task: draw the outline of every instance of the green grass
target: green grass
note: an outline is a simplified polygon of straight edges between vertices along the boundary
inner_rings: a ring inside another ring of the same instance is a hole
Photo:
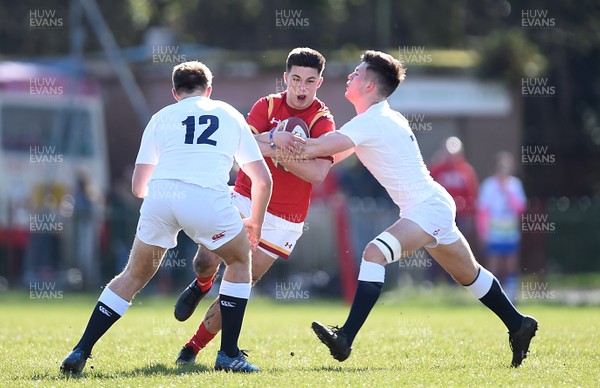
[[[195,331],[200,312],[187,322],[179,323],[173,318],[172,307],[175,297],[139,296],[129,311],[98,343],[82,377],[67,380],[58,373],[59,364],[77,341],[83,330],[97,296],[84,296],[65,293],[61,300],[30,300],[27,292],[0,293],[0,386],[222,386],[296,387],[301,386],[502,386],[598,386],[600,382],[598,367],[600,363],[600,310],[596,307],[571,307],[546,304],[530,304],[522,306],[525,313],[535,315],[542,325],[532,343],[531,352],[520,369],[509,368],[510,354],[505,328],[493,314],[459,290],[458,296],[405,298],[393,292],[383,295],[355,342],[352,356],[343,363],[336,362],[309,329],[311,321],[318,320],[330,324],[342,324],[349,308],[341,303],[321,301],[282,303],[267,299],[255,298],[250,301],[240,343],[241,347],[250,350],[250,361],[263,368],[260,373],[248,375],[212,371],[220,336],[200,353],[195,366],[176,367],[174,361],[180,348]],[[204,300],[199,309],[205,309],[209,302]]]

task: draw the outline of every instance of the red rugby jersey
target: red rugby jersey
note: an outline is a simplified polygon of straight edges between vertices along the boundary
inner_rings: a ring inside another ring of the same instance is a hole
[[[306,122],[309,128],[310,138],[316,138],[324,134],[335,130],[335,124],[332,116],[326,105],[317,98],[308,108],[301,110],[294,109],[286,103],[286,92],[276,94],[272,94],[258,100],[252,108],[247,118],[248,123],[253,132],[257,134],[270,131],[281,121],[291,117],[297,117]],[[275,167],[270,157],[265,159],[273,178],[272,196],[267,211],[272,214],[291,222],[299,223],[304,221],[308,211],[312,189],[312,185],[291,173]],[[236,180],[234,190],[244,196],[251,198],[251,180],[240,168]],[[330,156],[325,159],[334,161]]]

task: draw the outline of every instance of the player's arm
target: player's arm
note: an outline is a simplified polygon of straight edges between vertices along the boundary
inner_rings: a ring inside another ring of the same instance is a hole
[[[148,191],[148,182],[149,182],[155,167],[154,165],[150,164],[136,164],[134,170],[132,180],[132,192],[135,197],[139,198],[143,198],[147,195]]]
[[[138,198],[144,198],[148,192],[148,184],[159,158],[159,153],[155,139],[155,131],[156,116],[153,116],[144,130],[142,137],[140,146],[136,160],[132,180],[132,194]]]
[[[261,230],[264,220],[268,204],[270,200],[272,188],[272,178],[264,159],[260,159],[242,165],[241,168],[245,174],[249,176],[252,182],[251,191],[252,204],[250,217],[244,221],[244,222],[252,248],[256,249],[260,240]]]
[[[302,140],[295,139],[291,133],[273,132],[268,131],[270,125],[268,108],[269,104],[269,97],[263,97],[255,103],[248,114],[246,121],[252,132],[255,140],[263,157],[275,157],[277,147],[289,147]]]
[[[332,165],[332,160],[323,158],[310,159],[303,157],[299,158],[294,156],[290,157],[285,157],[286,156],[277,159],[286,169],[298,177],[313,185],[322,183],[326,177]]]
[[[244,172],[252,181],[251,194],[252,201],[251,214],[249,218],[244,219],[244,224],[252,249],[256,249],[260,240],[262,225],[263,224],[272,189],[272,181],[271,174],[264,159],[260,154],[258,144],[252,136],[253,131],[243,118],[244,117],[240,117],[239,124],[241,128],[240,139],[234,158]]]
[[[336,164],[341,162],[353,154],[354,154],[355,150],[355,148],[353,147],[351,148],[341,152],[337,153],[333,156],[334,160],[333,164],[335,165]]]
[[[352,149],[356,146],[349,137],[337,131],[328,133],[318,138],[306,139],[306,143],[303,148],[302,154],[311,159],[321,156],[330,156],[342,153]]]
[[[289,132],[281,131],[274,131],[271,136],[271,131],[253,135],[258,144],[263,157],[276,157],[280,151],[276,148],[285,148],[294,146],[298,144],[304,144],[305,140]]]

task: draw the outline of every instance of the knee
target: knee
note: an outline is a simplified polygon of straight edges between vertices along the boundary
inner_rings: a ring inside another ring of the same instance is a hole
[[[137,266],[135,267],[131,266],[127,266],[122,273],[117,276],[122,281],[128,284],[139,286],[140,285],[144,285],[153,275],[156,269],[150,266],[146,267]]]
[[[395,236],[388,232],[384,231],[373,239],[366,247],[363,253],[363,258],[365,261],[369,261],[384,265],[400,260],[402,253],[402,248],[399,240]]]
[[[378,247],[374,244],[371,241],[364,249],[362,257],[364,261],[377,263],[383,265],[388,265],[384,255]]]
[[[201,274],[206,272],[210,270],[216,270],[222,259],[217,255],[203,248],[198,251],[193,261],[193,266],[194,270],[197,274]]]

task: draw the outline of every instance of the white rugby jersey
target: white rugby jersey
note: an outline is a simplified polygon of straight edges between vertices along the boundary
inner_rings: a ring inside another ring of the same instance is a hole
[[[444,189],[432,179],[424,162],[415,137],[406,118],[399,113],[391,109],[388,102],[385,100],[371,106],[368,110],[356,116],[342,127],[339,132],[349,137],[355,145],[355,153],[363,164],[387,191],[393,201],[402,209],[412,206],[428,198],[436,192]]]
[[[240,166],[250,162],[262,159],[260,150],[242,114],[227,103],[200,96],[186,98],[162,109],[153,116],[144,131],[136,163],[156,165],[150,180],[167,179],[174,179],[223,191],[228,191],[229,173],[232,167],[234,158]]]

